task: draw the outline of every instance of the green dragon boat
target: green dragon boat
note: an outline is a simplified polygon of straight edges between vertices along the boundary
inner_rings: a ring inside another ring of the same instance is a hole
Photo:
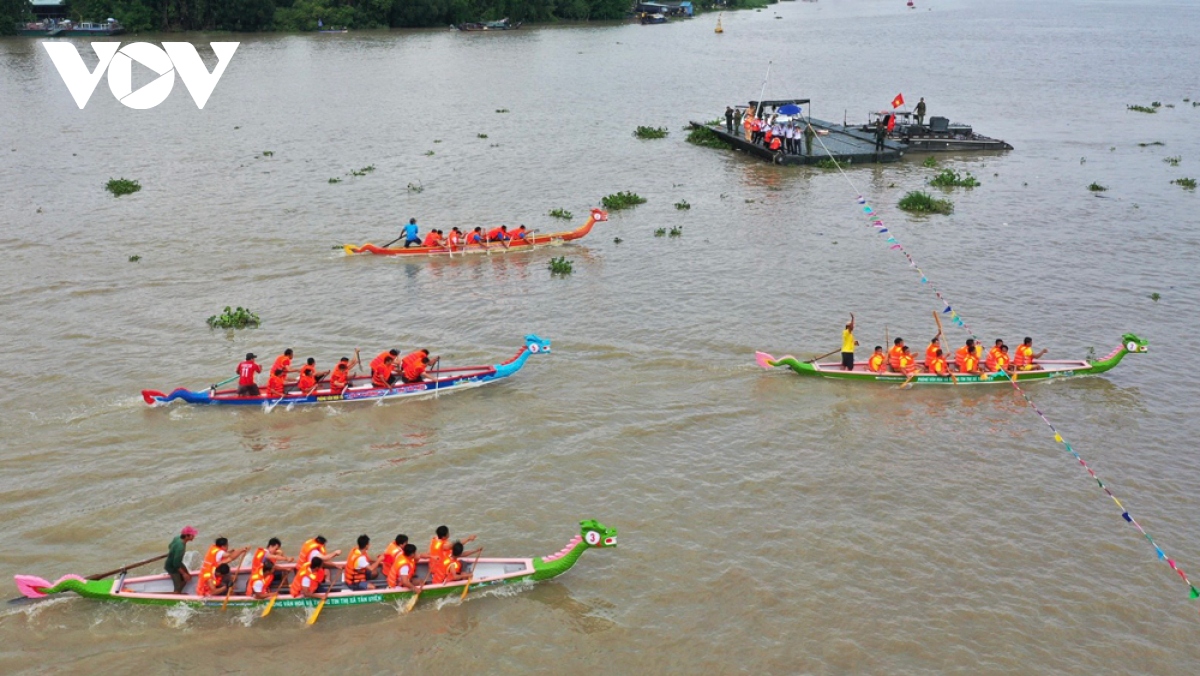
[[[1096,375],[1111,370],[1129,353],[1146,353],[1147,343],[1134,334],[1128,333],[1122,337],[1122,344],[1105,357],[1098,360],[1034,360],[1034,370],[1011,371],[1007,374],[1000,372],[987,372],[975,374],[954,374],[954,378],[926,373],[917,373],[909,382],[919,385],[992,385],[1010,383],[1010,378],[1020,383],[1028,381],[1078,377]],[[765,369],[786,366],[801,376],[811,376],[859,382],[902,384],[908,379],[904,374],[891,372],[878,373],[870,371],[866,362],[856,362],[852,371],[843,370],[841,362],[827,362],[821,363],[801,362],[791,355],[777,358],[763,352],[756,352],[756,362]]]
[[[22,594],[29,598],[41,598],[50,594],[73,592],[86,598],[106,601],[158,605],[183,604],[194,607],[222,607],[226,602],[225,597],[200,597],[194,592],[198,574],[193,571],[193,577],[181,594],[174,594],[172,580],[165,574],[129,578],[123,573],[113,580],[91,580],[75,575],[62,576],[55,584],[31,575],[16,575],[15,580]],[[616,547],[617,531],[593,520],[580,522],[581,531],[560,551],[550,556],[527,558],[480,558],[476,561],[463,561],[464,571],[472,575],[470,589],[551,579],[567,572],[587,549]],[[407,589],[386,587],[386,582],[380,581],[381,587],[359,591],[346,590],[339,582],[329,590],[327,606],[345,606],[393,602],[411,599],[413,592]],[[256,599],[246,594],[245,587],[249,579],[249,565],[237,569],[240,573],[227,603],[231,608],[265,606],[271,599]],[[462,593],[466,580],[439,584],[427,584],[421,594],[430,598]],[[292,598],[285,589],[275,600],[274,608],[316,607],[321,598]],[[418,565],[414,579],[427,579],[428,564],[423,562]]]

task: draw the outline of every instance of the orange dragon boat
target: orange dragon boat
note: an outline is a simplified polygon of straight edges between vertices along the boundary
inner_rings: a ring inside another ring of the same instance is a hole
[[[483,244],[462,244],[451,246],[423,247],[380,247],[370,243],[359,245],[347,244],[343,247],[347,255],[366,253],[379,255],[413,257],[428,256],[442,256],[449,257],[479,254],[498,254],[520,252],[560,245],[579,239],[589,234],[596,222],[608,220],[607,212],[594,207],[585,223],[574,230],[550,233],[533,232],[522,239],[487,242]]]

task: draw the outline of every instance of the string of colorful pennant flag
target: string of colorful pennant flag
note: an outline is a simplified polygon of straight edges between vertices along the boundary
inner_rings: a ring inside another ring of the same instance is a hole
[[[1082,457],[1022,388],[1010,373],[1001,371],[1015,389],[1051,431],[1055,442],[1062,445],[1079,463],[1089,475],[1121,511],[1122,518],[1136,528],[1153,547],[1159,560],[1164,561],[1189,586],[1189,599],[1200,599],[1200,592],[1174,560],[1170,558]],[[943,314],[949,315],[950,320],[973,338],[980,339],[918,264],[859,191],[833,155],[822,141],[822,146],[857,196],[856,201],[865,217],[878,234],[885,235],[890,250],[899,251],[920,277],[920,284],[930,289],[941,304]]]

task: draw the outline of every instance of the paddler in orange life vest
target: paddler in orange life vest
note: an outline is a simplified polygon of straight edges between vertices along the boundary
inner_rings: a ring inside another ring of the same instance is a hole
[[[283,398],[286,385],[286,369],[278,368],[272,372],[267,384],[266,394],[268,398]]]
[[[484,234],[481,227],[477,226],[467,237],[467,244],[476,244],[480,245],[484,244]]]
[[[285,375],[294,371],[290,368],[294,352],[292,348],[288,348],[280,355],[276,359],[269,371],[270,373],[274,373],[278,369],[282,368],[285,372]]]
[[[954,361],[955,365],[960,372],[969,372],[964,369],[967,356],[974,356],[974,363],[977,369],[979,360],[981,356],[981,346],[976,345],[974,338],[968,338],[964,347],[960,347],[955,353],[955,357]]]
[[[448,239],[448,244],[452,249],[461,245],[463,241],[463,234],[457,227],[453,227]]]
[[[253,582],[253,575],[261,571],[265,564],[269,563],[273,567],[276,562],[295,562],[295,559],[282,555],[281,541],[276,536],[269,539],[266,549],[259,547],[254,553],[251,560],[251,573]]]
[[[464,552],[463,543],[456,541],[444,557],[440,565],[433,569],[433,583],[442,584],[469,579],[470,574],[463,570],[461,558],[465,556],[471,556],[477,553],[480,549]]]
[[[311,561],[301,562],[297,567],[294,579],[290,587],[290,593],[294,598],[313,597],[318,596],[320,587],[326,576],[325,570],[326,562],[319,556],[314,556]]]
[[[875,373],[883,372],[886,360],[886,356],[882,346],[875,346],[874,352],[868,360],[868,370]]]
[[[370,364],[370,368],[372,376],[372,384],[376,387],[390,387],[395,381],[397,377],[394,373],[395,366],[395,360],[399,355],[398,350],[393,349],[380,353]]]
[[[197,595],[205,596],[213,594],[214,579],[217,567],[247,553],[248,546],[230,553],[227,538],[218,536],[205,555],[200,571],[197,587]]]
[[[888,356],[888,365],[890,370],[894,372],[901,372],[900,367],[900,357],[903,352],[904,342],[902,338],[896,337],[893,346],[889,349]]]
[[[989,357],[987,369],[994,372],[1006,371],[1011,363],[1007,345],[1001,345],[998,352],[994,358]]]
[[[996,339],[993,347],[989,349],[985,360],[985,364],[988,371],[995,371],[995,363],[1000,353],[1000,349],[1004,344],[1003,339]]]
[[[328,372],[316,373],[315,358],[309,357],[306,361],[305,365],[300,368],[297,386],[303,393],[307,394],[316,388],[318,382],[330,373]]]
[[[402,360],[401,367],[401,376],[404,383],[417,383],[423,381],[423,377],[427,369],[431,364],[428,350],[423,349],[408,355]]]
[[[1034,364],[1034,360],[1040,358],[1045,355],[1049,350],[1043,349],[1034,355],[1033,348],[1033,339],[1030,337],[1025,337],[1021,345],[1018,346],[1013,361],[1014,370],[1025,371],[1038,369],[1042,368]]]
[[[264,559],[261,566],[256,570],[252,570],[247,586],[247,595],[257,599],[264,599],[271,595],[271,587],[274,581],[274,563],[269,559]]]
[[[261,373],[262,369],[261,365],[255,362],[256,355],[252,353],[247,353],[245,361],[241,362],[236,369],[239,379],[238,396],[260,396],[260,391],[256,382],[256,374]]]
[[[409,542],[408,536],[404,534],[398,534],[395,538],[393,542],[389,543],[380,557],[381,564],[381,570],[387,573],[390,571],[397,555],[403,553],[404,548]]]
[[[515,230],[510,233],[512,240],[520,241],[524,242],[528,233],[526,226],[522,224]]]
[[[331,394],[341,394],[347,386],[350,380],[350,369],[357,364],[357,360],[352,364],[348,357],[342,357],[330,374],[330,390]]]
[[[918,372],[914,357],[907,346],[902,346],[898,361],[898,372],[905,374],[906,376],[910,376]]]
[[[937,349],[932,357],[927,357],[926,366],[929,373],[944,377],[949,375],[949,368],[947,362],[942,353],[942,349]]]
[[[449,530],[447,526],[443,525],[437,528],[435,537],[431,539],[429,551],[424,557],[430,561],[430,565],[440,564],[451,545],[449,538]],[[476,535],[472,535],[461,541],[464,544],[472,542],[476,537]]]
[[[437,230],[431,230],[426,236],[420,246],[428,248],[438,246],[439,238]]]
[[[487,239],[492,242],[498,242],[505,243],[506,248],[510,237],[506,225],[502,225],[489,231],[487,235]]]
[[[297,560],[297,571],[299,571],[299,565],[319,558],[324,561],[324,567],[332,569],[336,567],[332,563],[333,558],[341,554],[341,550],[335,550],[331,555],[327,555],[326,548],[327,540],[323,535],[319,535],[303,543]]]
[[[405,588],[420,591],[424,583],[413,580],[417,565],[417,559],[416,555],[417,549],[415,545],[406,543],[396,554],[390,567],[388,567],[387,580],[388,587],[395,588]]]
[[[352,548],[343,568],[343,581],[347,589],[361,591],[370,588],[370,581],[377,579],[382,560],[378,559],[372,560],[368,553],[370,541],[369,535],[363,534],[356,539],[356,547]]]
[[[936,336],[931,339],[930,343],[927,347],[925,355],[925,364],[928,369],[936,354],[940,349],[940,340],[938,336]]]

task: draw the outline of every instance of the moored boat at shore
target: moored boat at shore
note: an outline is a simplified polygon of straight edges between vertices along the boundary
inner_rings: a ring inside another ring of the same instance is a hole
[[[165,573],[130,578],[124,572],[115,579],[90,580],[77,575],[62,576],[54,583],[33,575],[15,575],[14,579],[23,597],[37,599],[53,594],[72,592],[89,599],[152,605],[172,605],[181,603],[192,607],[261,607],[273,602],[268,599],[257,599],[246,594],[249,564],[235,569],[239,574],[228,599],[224,596],[203,597],[196,594],[198,571],[192,571],[192,577],[181,594],[174,594],[171,577]],[[617,531],[593,520],[580,521],[580,532],[560,551],[550,556],[523,558],[480,558],[476,561],[463,561],[463,572],[471,575],[472,579],[425,585],[420,595],[429,598],[463,593],[466,584],[472,590],[494,586],[547,580],[566,573],[587,549],[616,547]],[[343,606],[385,603],[411,599],[413,591],[399,587],[389,587],[381,580],[378,587],[359,591],[349,590],[339,581],[329,589],[327,606]],[[291,597],[285,588],[274,601],[273,608],[315,607],[322,601],[319,597]],[[422,580],[427,579],[428,563],[420,562],[413,577]],[[290,569],[292,564],[280,564],[280,570]]]
[[[515,30],[521,28],[523,22],[509,23],[508,17],[500,20],[484,22],[475,22],[452,25],[451,27],[461,31],[500,31]]]
[[[1105,357],[1098,360],[1053,360],[1037,359],[1033,362],[1037,368],[1033,370],[1014,370],[1006,374],[1002,372],[987,372],[975,374],[961,374],[955,371],[954,378],[927,373],[917,373],[911,380],[911,384],[926,385],[976,385],[1009,384],[1011,379],[1021,383],[1036,380],[1057,379],[1096,375],[1111,370],[1129,353],[1143,353],[1147,351],[1147,343],[1134,334],[1125,334],[1122,338],[1122,344]],[[892,372],[878,373],[868,370],[867,362],[856,362],[853,371],[843,370],[840,362],[813,363],[800,361],[791,355],[777,358],[763,352],[756,352],[756,362],[766,370],[785,365],[801,376],[812,376],[851,381],[902,384],[908,379],[905,374]]]
[[[608,214],[601,209],[593,208],[586,222],[574,230],[551,233],[542,233],[532,232],[523,239],[479,244],[431,247],[381,247],[368,243],[360,246],[349,244],[342,246],[347,255],[363,253],[393,256],[439,256],[450,257],[472,255],[521,252],[535,249],[561,245],[581,238],[589,234],[596,222],[608,221]]]
[[[39,37],[94,37],[119,35],[125,33],[125,29],[116,19],[110,19],[106,22],[101,23],[91,22],[81,22],[77,23],[69,20],[57,21],[48,19],[43,21],[23,23],[18,23],[16,27],[16,34],[20,36]]]
[[[273,408],[278,405],[337,403],[355,401],[376,401],[418,396],[432,396],[485,385],[509,377],[521,369],[530,355],[550,352],[550,341],[531,334],[525,337],[525,345],[509,360],[489,366],[475,366],[439,368],[429,372],[433,379],[412,383],[396,382],[392,387],[375,387],[369,375],[354,376],[343,391],[334,393],[328,384],[318,384],[317,389],[304,392],[291,383],[281,397],[270,397],[264,394],[253,396],[239,396],[236,388],[218,391],[214,388],[194,391],[179,387],[168,394],[155,390],[142,390],[142,398],[149,405],[167,404],[177,399],[193,404],[222,405],[261,405]]]

